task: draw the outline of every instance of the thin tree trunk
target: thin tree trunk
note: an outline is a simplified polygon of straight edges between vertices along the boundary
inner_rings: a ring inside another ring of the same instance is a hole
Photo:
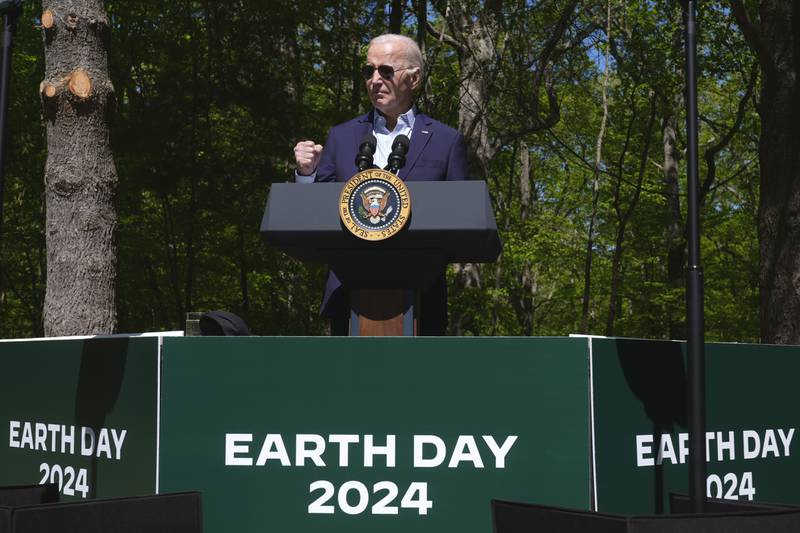
[[[157,276],[150,257],[146,256],[144,259],[145,273],[151,291],[155,309],[158,309],[158,323],[153,319],[153,325],[160,324],[168,324],[168,316],[166,308],[163,301],[163,293],[160,289]]]
[[[596,176],[592,181],[592,194],[591,211],[587,236],[586,252],[584,264],[584,284],[582,300],[582,310],[580,331],[588,334],[589,328],[591,290],[591,278],[593,258],[595,223],[597,216],[599,196],[599,185]]]
[[[425,39],[426,33],[427,9],[428,5],[426,0],[412,0],[414,10],[417,21],[416,30],[416,40],[422,54],[423,58],[426,57]]]
[[[679,155],[676,139],[677,115],[677,103],[672,101],[663,122],[662,133],[663,154],[664,158],[661,167],[664,183],[664,194],[667,206],[667,222],[665,239],[667,247],[667,287],[673,291],[680,291],[685,285],[685,261],[686,247],[680,203],[679,170]],[[668,334],[670,339],[680,339],[685,338],[685,322],[677,306],[669,305],[666,310]]]
[[[163,227],[164,235],[163,242],[168,263],[170,286],[175,307],[175,324],[181,325],[185,315],[179,277],[179,256],[178,251],[179,245],[175,227],[172,204],[167,193],[163,190],[161,201],[163,216]]]
[[[526,261],[523,266],[520,282],[521,286],[521,295],[519,303],[522,327],[524,335],[528,336],[532,334],[535,286],[530,262]],[[523,222],[530,219],[532,198],[531,187],[531,175],[530,154],[528,145],[522,140],[519,147],[520,163],[519,182],[521,202],[520,216]]]
[[[595,227],[598,209],[599,195],[599,183],[600,169],[602,162],[602,145],[605,134],[608,117],[608,88],[610,72],[611,24],[611,0],[607,4],[607,21],[606,32],[607,40],[605,54],[604,74],[602,86],[602,116],[600,128],[597,138],[595,163],[592,181],[592,200],[584,267],[584,288],[582,302],[582,312],[581,329],[582,333],[588,333],[589,325],[591,290],[591,278],[595,233]]]
[[[41,86],[44,115],[47,122],[47,138],[48,152],[45,171],[46,235],[48,262],[44,317],[44,329],[47,336],[114,333],[116,327],[115,291],[116,255],[114,236],[117,221],[114,199],[118,179],[109,142],[109,132],[105,117],[114,94],[108,71],[107,48],[109,33],[108,21],[101,0],[45,0],[42,7],[53,15],[50,27],[43,27],[46,65],[45,78]]]
[[[631,97],[631,105],[633,112],[627,128],[626,139],[618,162],[612,197],[612,207],[617,220],[617,228],[614,250],[612,255],[609,303],[605,336],[613,336],[614,326],[618,307],[619,281],[627,218],[623,214],[621,193],[625,161],[627,157],[628,149],[635,124],[638,122],[638,114],[635,101],[635,96]],[[635,192],[635,201],[638,202],[638,195],[641,185],[640,183]]]
[[[391,11],[389,17],[389,22],[388,27],[389,33],[400,34],[402,27],[403,14],[405,1],[403,0],[392,0],[391,5]]]
[[[619,165],[619,180],[615,189],[614,202],[618,220],[614,252],[612,260],[609,305],[609,310],[606,329],[606,336],[614,336],[615,322],[620,309],[621,266],[624,248],[624,240],[628,223],[639,201],[649,155],[652,132],[656,114],[656,96],[651,94],[650,111],[644,137],[644,145],[640,156],[638,174],[633,196],[624,212],[620,205],[620,182],[622,177],[623,165]],[[632,119],[636,121],[636,113]]]
[[[184,306],[185,312],[193,312],[193,300],[195,273],[195,241],[197,234],[196,226],[198,209],[197,190],[197,174],[201,166],[197,159],[197,154],[203,147],[199,139],[200,135],[198,123],[198,116],[200,112],[199,98],[200,78],[199,37],[195,27],[196,14],[192,12],[192,5],[188,2],[186,16],[190,26],[192,65],[190,136],[188,146],[189,150],[188,159],[190,163],[189,170],[189,193],[188,212],[186,230],[186,267],[184,285]],[[179,317],[179,324],[184,322],[183,312]],[[205,16],[209,16],[206,11]]]
[[[523,220],[527,220],[531,214],[532,198],[531,175],[530,153],[528,145],[523,140],[519,144],[519,157],[520,165],[519,180],[521,211],[521,216]]]
[[[241,222],[238,226],[239,261],[240,275],[241,305],[241,311],[246,314],[250,311],[250,301],[248,285],[247,266],[247,254],[245,244],[245,230],[244,226]]]
[[[508,131],[491,134],[488,112],[490,93],[498,51],[504,48],[506,35],[503,31],[503,0],[486,2],[476,11],[474,6],[463,0],[440,0],[432,3],[442,15],[442,26],[438,29],[426,21],[425,27],[435,38],[452,46],[458,55],[460,71],[459,77],[460,87],[458,115],[459,119],[458,129],[466,139],[471,176],[475,179],[492,179],[489,170],[490,163],[500,146],[514,141],[529,133],[546,129],[556,124],[560,117],[557,99],[547,75],[547,70],[557,54],[557,48],[569,26],[578,0],[570,0],[563,10],[550,38],[538,55],[537,69],[533,76],[531,94],[522,96],[528,98],[531,112],[508,124]],[[481,271],[477,264],[454,265],[456,289],[481,285]],[[546,115],[541,116],[539,103],[541,90],[544,84],[549,106]],[[460,326],[466,322],[465,318],[456,316],[452,321],[451,333],[461,334]],[[418,23],[422,23],[422,7],[423,2],[417,4]]]

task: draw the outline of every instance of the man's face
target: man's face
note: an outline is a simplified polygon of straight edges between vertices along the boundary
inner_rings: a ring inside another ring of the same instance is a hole
[[[367,53],[366,64],[376,68],[371,77],[366,80],[366,88],[373,106],[386,115],[396,117],[410,109],[413,98],[413,92],[420,83],[420,69],[411,67],[406,58],[405,47],[403,43],[391,41],[370,46]],[[391,79],[382,78],[377,69],[381,65],[391,66],[395,72]]]

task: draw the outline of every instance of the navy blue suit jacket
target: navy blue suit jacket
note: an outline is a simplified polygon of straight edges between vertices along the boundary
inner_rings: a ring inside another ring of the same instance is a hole
[[[398,174],[404,181],[422,181],[465,180],[469,179],[464,138],[459,132],[423,114],[417,114],[410,138],[410,146],[405,165]],[[346,181],[358,172],[355,161],[359,145],[367,133],[372,131],[374,111],[331,128],[317,170],[316,181]]]
[[[469,180],[469,175],[464,138],[458,131],[423,114],[416,114],[405,165],[397,174],[405,181]],[[334,127],[330,131],[317,170],[315,181],[346,181],[359,171],[355,163],[359,144],[367,133],[372,131],[374,111]],[[422,298],[423,332],[430,329],[423,323],[434,324],[433,332],[443,328],[446,321],[446,288],[443,274],[431,290],[423,292]],[[348,310],[347,296],[335,274],[329,273],[322,304],[322,314],[331,318],[345,316]]]

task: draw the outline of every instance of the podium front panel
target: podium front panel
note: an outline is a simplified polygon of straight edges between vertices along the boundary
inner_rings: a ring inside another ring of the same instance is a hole
[[[300,260],[320,262],[328,262],[331,255],[351,251],[381,254],[392,250],[425,251],[441,256],[446,263],[461,262],[492,262],[499,256],[501,246],[486,183],[482,181],[456,181],[450,182],[407,182],[412,201],[412,213],[408,225],[398,234],[384,241],[368,242],[355,237],[345,230],[339,218],[337,202],[344,183],[319,183],[311,184],[277,183],[272,185],[267,206],[262,220],[261,231],[267,243]]]

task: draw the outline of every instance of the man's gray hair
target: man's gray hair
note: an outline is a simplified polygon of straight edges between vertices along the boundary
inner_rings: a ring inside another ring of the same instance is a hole
[[[372,39],[369,44],[370,47],[374,45],[379,45],[391,42],[401,43],[405,46],[406,54],[406,59],[411,67],[418,67],[421,73],[424,69],[424,63],[422,54],[420,48],[414,40],[406,36],[395,34],[383,34]]]

